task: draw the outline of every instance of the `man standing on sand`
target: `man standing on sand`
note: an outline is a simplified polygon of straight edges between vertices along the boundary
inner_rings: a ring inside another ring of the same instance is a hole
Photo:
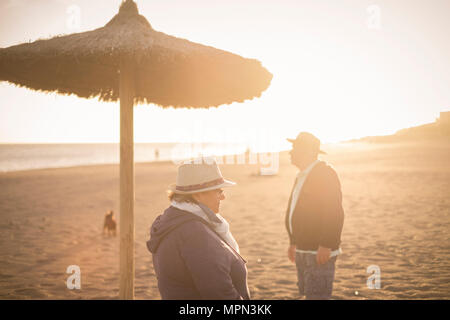
[[[289,201],[285,220],[290,242],[288,250],[288,257],[291,261],[296,263],[298,279],[299,294],[307,299],[330,299],[332,294],[336,260],[341,251],[339,246],[344,217],[340,181],[334,169],[323,161],[318,160],[318,153],[325,153],[320,150],[320,140],[310,133],[302,132],[294,139],[287,139],[292,143],[291,158],[291,163],[297,167],[300,171],[297,176]]]

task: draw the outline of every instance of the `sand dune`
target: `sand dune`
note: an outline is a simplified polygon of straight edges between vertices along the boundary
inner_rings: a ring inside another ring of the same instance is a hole
[[[333,298],[338,299],[450,299],[450,143],[422,145],[336,145],[325,148],[330,155],[322,157],[336,168],[342,182],[345,216],[342,243],[343,254],[338,258]],[[114,209],[119,220],[119,167],[115,165],[103,165],[4,173],[0,174],[0,299],[117,299],[119,282],[119,238],[101,236],[103,216],[107,209]],[[286,254],[288,240],[284,227],[284,213],[296,170],[289,162],[287,154],[283,152],[280,156],[280,168],[277,176],[258,176],[256,165],[221,165],[223,175],[239,183],[237,187],[226,190],[226,198],[221,207],[221,214],[226,217],[248,263],[250,291],[253,299],[298,299],[295,266],[288,261]],[[176,166],[171,163],[136,164],[136,299],[160,299],[150,255],[145,246],[151,222],[169,205],[164,190],[176,178]],[[81,269],[81,290],[69,290],[66,286],[66,267],[77,264]],[[369,274],[365,272],[369,265],[378,265],[381,271],[381,289],[369,289],[366,284]]]

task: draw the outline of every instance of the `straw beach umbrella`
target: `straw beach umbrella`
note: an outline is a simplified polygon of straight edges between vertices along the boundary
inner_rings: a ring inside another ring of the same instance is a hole
[[[131,0],[122,1],[118,14],[103,27],[90,31],[51,38],[0,49],[0,81],[5,81],[34,90],[45,92],[56,92],[60,94],[73,94],[82,98],[97,98],[102,101],[120,101],[120,299],[134,299],[134,166],[133,143],[133,104],[138,103],[151,103],[164,107],[181,107],[206,108],[243,101],[257,97],[270,85],[272,76],[257,60],[244,58],[229,52],[202,45],[155,31],[145,17],[139,14],[136,4]]]

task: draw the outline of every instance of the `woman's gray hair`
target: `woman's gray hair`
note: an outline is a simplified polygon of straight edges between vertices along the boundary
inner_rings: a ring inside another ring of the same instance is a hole
[[[192,196],[192,194],[178,194],[172,191],[173,190],[168,190],[167,193],[168,197],[170,201],[175,201],[179,203],[184,203],[182,202],[189,203],[198,204],[198,202]]]

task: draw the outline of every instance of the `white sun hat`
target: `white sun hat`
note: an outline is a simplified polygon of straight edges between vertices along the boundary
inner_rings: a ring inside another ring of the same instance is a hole
[[[207,191],[233,186],[237,183],[224,179],[218,166],[214,158],[210,157],[204,157],[186,161],[178,167],[178,172],[176,182],[169,187],[172,192],[179,194],[190,194]]]

